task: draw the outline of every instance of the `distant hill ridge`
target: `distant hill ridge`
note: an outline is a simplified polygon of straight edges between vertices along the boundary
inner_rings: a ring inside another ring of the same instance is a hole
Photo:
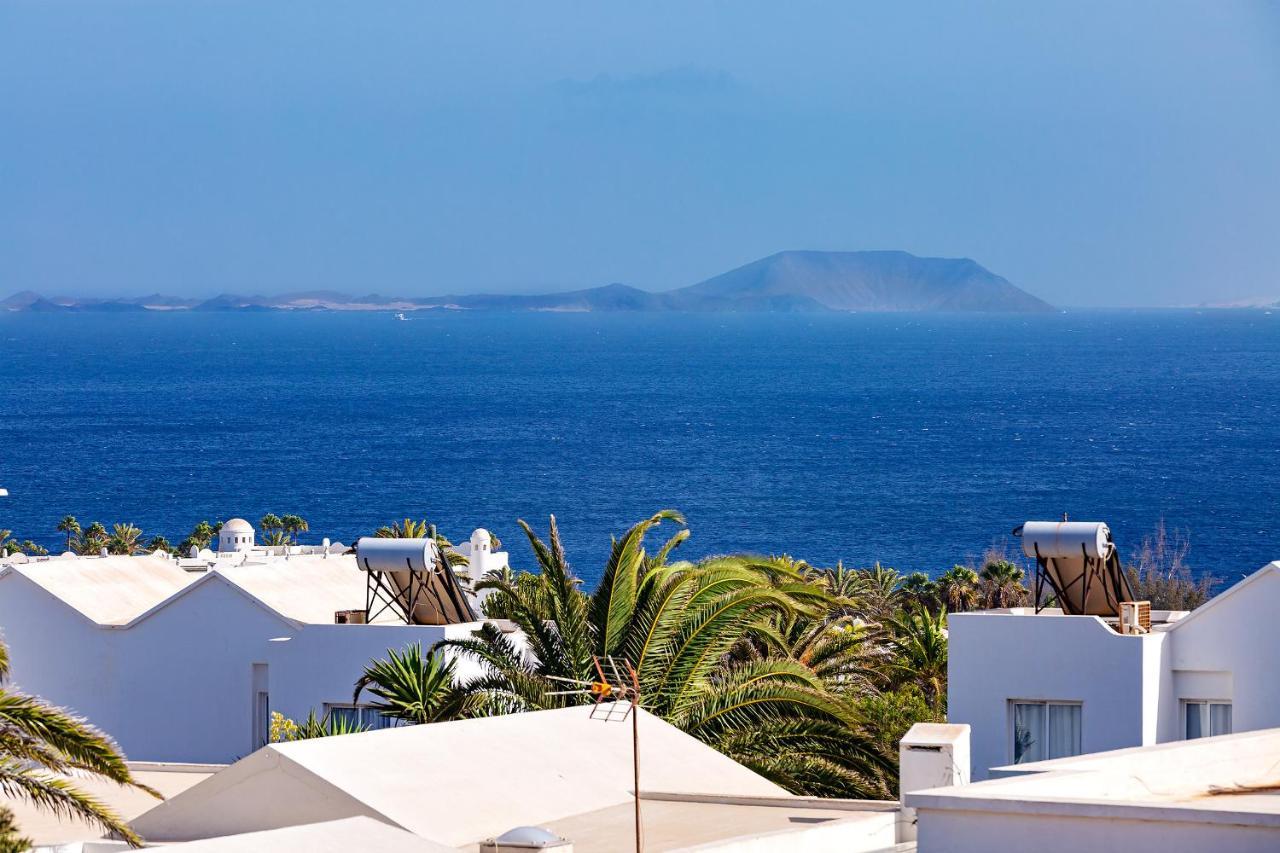
[[[327,289],[270,296],[225,294],[203,300],[159,295],[121,299],[46,298],[27,290],[0,302],[0,311],[88,311],[193,310],[200,311],[469,309],[473,310],[617,312],[621,311],[768,312],[880,311],[899,312],[1045,312],[1053,307],[969,259],[918,257],[903,251],[784,251],[689,286],[665,292],[652,292],[617,283],[575,291],[533,295],[474,294],[431,297],[385,297],[375,294],[356,297]]]

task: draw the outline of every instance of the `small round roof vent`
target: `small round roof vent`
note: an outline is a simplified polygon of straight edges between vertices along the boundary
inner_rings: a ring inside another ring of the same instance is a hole
[[[496,839],[501,842],[516,842],[528,844],[543,844],[559,842],[563,839],[546,829],[534,826],[521,826],[505,832]]]
[[[495,838],[487,840],[480,845],[480,853],[516,853],[533,850],[544,851],[555,851],[555,853],[570,853],[573,848],[569,841],[542,827],[530,826],[521,826],[510,830]]]

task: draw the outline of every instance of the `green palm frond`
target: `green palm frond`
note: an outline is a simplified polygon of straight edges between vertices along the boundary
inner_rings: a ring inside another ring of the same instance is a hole
[[[649,518],[637,523],[619,539],[615,540],[599,586],[592,598],[591,620],[597,631],[597,652],[607,655],[620,654],[634,611],[635,599],[638,588],[640,571],[645,559],[643,544],[646,534],[665,520],[684,525],[684,517],[676,510],[661,510]]]
[[[38,808],[61,818],[86,820],[107,832],[118,836],[133,847],[142,847],[142,840],[119,815],[101,801],[79,790],[70,780],[46,771],[33,771],[29,766],[7,759],[0,759],[0,791],[7,797],[25,800]]]
[[[587,596],[566,560],[554,516],[545,542],[521,521],[539,571],[491,573],[475,585],[488,593],[484,608],[490,617],[509,619],[523,636],[523,647],[490,623],[468,638],[442,641],[432,651],[465,657],[480,665],[481,673],[456,685],[462,697],[453,712],[463,717],[560,707],[590,701],[586,696],[556,695],[567,688],[563,680],[592,677],[591,654],[626,658],[638,671],[643,707],[796,793],[826,796],[888,796],[896,780],[895,756],[861,714],[865,699],[889,702],[881,688],[922,681],[935,699],[945,687],[945,617],[923,612],[915,623],[902,615],[904,578],[891,568],[822,570],[790,557],[723,555],[692,562],[668,562],[689,533],[681,528],[651,555],[644,550],[646,535],[666,520],[684,524],[680,514],[665,510],[639,522],[614,541],[598,588]],[[918,578],[907,587],[916,593],[925,588]],[[918,661],[924,670],[908,677],[907,670]]]

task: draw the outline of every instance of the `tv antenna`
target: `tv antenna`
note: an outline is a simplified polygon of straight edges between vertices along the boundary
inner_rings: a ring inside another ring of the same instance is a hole
[[[572,685],[573,689],[553,692],[549,695],[575,695],[588,696],[594,699],[588,718],[605,722],[625,722],[629,717],[632,723],[633,791],[636,853],[643,853],[640,795],[638,713],[641,696],[637,671],[625,657],[620,662],[610,655],[592,657],[596,678],[576,679],[552,676],[552,680]]]

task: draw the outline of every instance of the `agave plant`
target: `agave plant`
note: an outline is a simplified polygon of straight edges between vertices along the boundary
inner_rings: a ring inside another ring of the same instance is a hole
[[[584,700],[580,697],[555,695],[564,685],[556,680],[589,678],[594,655],[626,658],[637,670],[644,708],[791,790],[814,795],[863,796],[884,794],[885,759],[865,737],[855,705],[830,689],[822,673],[798,660],[768,652],[743,661],[731,653],[744,637],[755,638],[764,649],[777,638],[776,626],[801,613],[825,620],[830,599],[824,585],[811,582],[800,569],[781,560],[736,556],[711,558],[697,563],[667,561],[689,532],[681,528],[654,553],[645,551],[645,536],[665,522],[684,524],[679,512],[664,510],[642,521],[615,540],[599,586],[590,596],[583,593],[566,560],[554,516],[546,543],[521,521],[541,570],[531,581],[488,577],[477,586],[491,591],[492,606],[517,624],[526,637],[530,654],[526,654],[495,626],[486,624],[474,639],[444,641],[436,646],[469,655],[486,664],[488,673],[460,685],[467,714],[492,713],[559,707]]]
[[[305,721],[295,725],[291,730],[288,736],[288,740],[296,741],[344,735],[366,731],[367,727],[357,723],[347,718],[328,713],[321,717],[317,717],[314,710],[310,710]]]
[[[67,774],[87,774],[142,790],[160,799],[159,794],[134,780],[124,758],[110,738],[83,720],[37,698],[0,686],[0,791],[9,797],[25,800],[60,817],[82,819],[119,836],[132,846],[140,847],[143,841],[117,814],[96,798],[79,790]],[[0,643],[0,682],[7,680],[9,673],[8,650]]]
[[[390,649],[386,659],[370,662],[361,678],[356,682],[353,703],[358,703],[365,689],[379,699],[371,705],[384,715],[413,724],[427,723],[457,718],[462,712],[466,696],[454,687],[455,663],[438,653],[423,655],[420,644],[414,643],[399,653]]]

